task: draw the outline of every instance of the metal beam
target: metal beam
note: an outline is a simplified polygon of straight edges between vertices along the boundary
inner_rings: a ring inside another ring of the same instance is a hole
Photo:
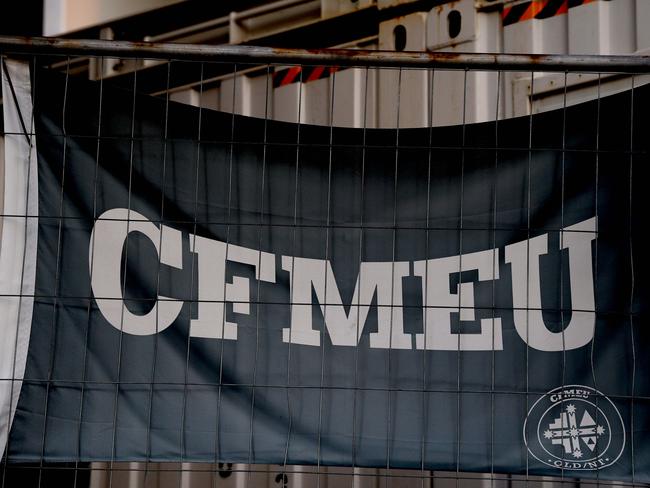
[[[487,69],[529,71],[571,71],[613,73],[650,73],[650,56],[619,55],[613,56],[575,55],[492,54],[484,53],[410,52],[375,51],[349,49],[293,49],[247,46],[243,45],[208,45],[92,40],[62,39],[34,37],[30,38],[0,36],[0,54],[36,54],[74,56],[100,56],[126,58],[143,58],[255,64],[293,64],[335,66],[467,69]]]

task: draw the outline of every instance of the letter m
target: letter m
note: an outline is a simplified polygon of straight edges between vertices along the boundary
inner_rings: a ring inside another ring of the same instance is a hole
[[[325,324],[333,345],[342,346],[358,346],[373,298],[376,293],[378,312],[378,332],[370,334],[370,348],[385,348],[408,349],[412,348],[412,336],[403,331],[402,286],[402,278],[409,275],[409,262],[381,262],[361,263],[352,299],[347,313],[329,260],[323,260],[282,256],[282,268],[290,273],[291,327],[283,329],[283,342],[315,346],[320,346],[320,331],[313,329],[312,318],[312,287],[318,300]]]

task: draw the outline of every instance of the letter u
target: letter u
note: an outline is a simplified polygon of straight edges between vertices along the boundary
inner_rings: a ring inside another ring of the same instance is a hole
[[[506,246],[505,253],[505,262],[511,264],[512,276],[513,313],[515,327],[519,335],[530,347],[543,351],[558,351],[576,349],[589,343],[593,339],[595,320],[595,306],[592,261],[591,241],[596,238],[596,217],[562,229],[561,249],[569,249],[570,286],[572,309],[570,322],[562,332],[552,332],[545,325],[542,312],[539,256],[547,253],[548,235],[544,234],[531,239]]]

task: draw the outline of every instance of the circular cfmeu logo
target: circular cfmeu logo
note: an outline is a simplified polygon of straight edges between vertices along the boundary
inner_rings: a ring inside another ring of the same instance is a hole
[[[626,438],[623,420],[617,408],[610,399],[595,389],[579,385],[567,385],[553,389],[540,398],[530,409],[523,427],[524,441],[530,454],[542,463],[555,468],[567,470],[596,470],[608,467],[616,462],[623,453]]]

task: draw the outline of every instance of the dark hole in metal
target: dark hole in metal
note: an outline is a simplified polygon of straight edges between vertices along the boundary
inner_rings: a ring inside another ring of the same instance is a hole
[[[281,483],[283,487],[284,488],[288,487],[288,479],[287,475],[283,473],[278,473],[275,478],[275,482],[279,484]]]
[[[224,479],[229,477],[232,475],[232,471],[233,467],[232,463],[218,463],[218,473],[219,477],[224,478]]]
[[[462,16],[460,12],[456,10],[452,10],[448,15],[447,19],[448,23],[448,34],[451,39],[456,38],[460,33],[462,25]]]
[[[394,46],[396,51],[402,51],[406,48],[407,33],[406,28],[402,25],[398,25],[393,29],[394,41]]]

